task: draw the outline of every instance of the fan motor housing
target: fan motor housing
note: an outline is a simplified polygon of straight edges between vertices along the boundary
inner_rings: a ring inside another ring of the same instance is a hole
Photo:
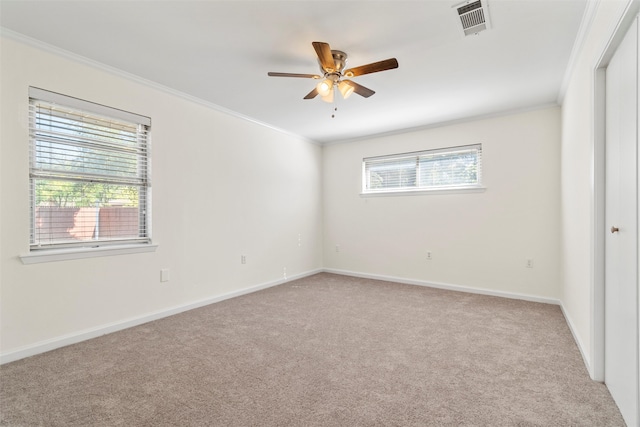
[[[346,67],[347,59],[347,55],[345,52],[338,50],[331,50],[332,56],[334,60],[336,69],[335,72],[341,74],[343,69]],[[319,62],[321,71],[324,75],[325,71],[322,68],[320,61]]]

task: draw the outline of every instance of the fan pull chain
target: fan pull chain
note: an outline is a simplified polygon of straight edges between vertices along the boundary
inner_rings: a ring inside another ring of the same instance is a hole
[[[331,116],[332,119],[335,118],[335,114],[336,114],[338,108],[337,107],[337,96],[334,96],[333,102],[334,110],[334,111]]]

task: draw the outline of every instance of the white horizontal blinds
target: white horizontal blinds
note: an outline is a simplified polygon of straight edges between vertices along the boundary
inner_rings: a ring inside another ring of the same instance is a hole
[[[61,104],[30,98],[30,111],[31,165],[30,169],[32,220],[31,235],[32,249],[47,247],[92,246],[103,243],[150,242],[149,224],[150,208],[148,201],[150,193],[148,125],[81,110]],[[106,107],[71,98],[68,102],[89,104],[102,113],[110,111]],[[55,94],[57,102],[65,102],[64,95]],[[122,111],[116,110],[117,116],[122,117]],[[126,118],[139,117],[132,114]]]
[[[479,185],[480,181],[481,149],[480,145],[476,145],[440,150],[433,150],[419,155],[419,165],[420,187],[454,187]]]
[[[373,159],[365,159],[365,166],[364,166],[366,181],[366,189],[371,190],[377,190],[406,189],[416,187],[417,167],[417,160],[416,156],[406,156],[404,157],[381,158]]]
[[[481,186],[481,144],[473,145],[386,156],[363,159],[363,192],[385,192],[423,190],[445,188],[464,188]]]

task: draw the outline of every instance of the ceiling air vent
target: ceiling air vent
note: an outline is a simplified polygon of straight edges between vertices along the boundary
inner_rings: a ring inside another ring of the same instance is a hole
[[[463,31],[465,36],[473,35],[490,28],[490,23],[487,3],[486,0],[471,0],[454,6],[457,20]]]

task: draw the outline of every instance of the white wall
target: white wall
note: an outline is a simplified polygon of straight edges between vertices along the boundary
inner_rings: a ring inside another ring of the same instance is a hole
[[[5,38],[1,41],[1,142],[0,177],[1,205],[0,282],[1,286],[0,351],[5,361],[28,353],[32,350],[91,331],[260,285],[271,284],[282,279],[284,267],[289,277],[314,271],[322,267],[322,202],[321,198],[322,148],[308,142],[229,115],[139,82]],[[28,89],[30,85],[152,117],[153,240],[160,245],[157,252],[27,265],[22,264],[18,256],[29,252],[28,141],[27,120]],[[171,280],[165,284],[159,281],[161,268],[170,268]],[[247,255],[247,265],[240,265],[240,254]]]
[[[594,324],[594,301],[592,291],[594,284],[593,254],[595,250],[594,219],[594,181],[593,176],[594,152],[594,70],[627,6],[630,1],[600,0],[595,10],[589,30],[576,59],[562,105],[561,193],[562,197],[561,212],[562,247],[562,298],[565,314],[570,322],[574,333],[592,376],[594,376],[592,362],[594,355],[593,338],[598,326]]]
[[[190,304],[280,280],[286,266],[289,277],[323,268],[555,299],[560,297],[586,361],[590,363],[593,328],[591,286],[594,279],[591,266],[594,241],[592,222],[593,68],[630,0],[601,0],[570,77],[560,114],[557,107],[336,145],[322,148],[123,77],[4,38],[0,47],[0,353],[4,360],[51,342]],[[158,252],[23,266],[17,255],[28,253],[28,178],[27,91],[29,84],[153,117],[153,240],[160,244]],[[483,142],[486,192],[389,197],[359,197],[362,157],[479,142]],[[159,269],[171,268],[171,282],[160,284]],[[534,269],[525,269],[524,259],[534,258]],[[239,264],[240,254],[247,254],[248,265]],[[433,252],[432,261],[425,261],[425,251]]]
[[[557,106],[538,110],[342,144],[326,146],[324,150],[324,268],[486,290],[551,299],[560,298],[560,233],[559,199],[560,111]],[[483,143],[483,179],[486,191],[479,193],[462,193],[383,197],[360,197],[362,157],[391,154],[475,143]],[[525,268],[526,258],[534,258],[534,268]],[[425,260],[427,251],[431,251],[433,260]],[[335,245],[340,245],[340,251],[336,252]]]

